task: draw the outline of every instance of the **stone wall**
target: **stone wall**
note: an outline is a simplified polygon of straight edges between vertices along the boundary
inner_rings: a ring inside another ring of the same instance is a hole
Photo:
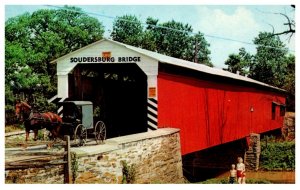
[[[244,161],[247,170],[258,170],[259,168],[259,159],[261,151],[260,138],[260,134],[251,133],[249,137],[247,137],[248,141],[248,150],[245,152]]]
[[[29,184],[35,184],[39,183],[46,184],[62,184],[64,181],[63,165],[59,165],[57,166],[41,168],[35,168],[25,169],[5,171],[5,183]]]
[[[78,176],[76,180],[77,183],[122,183],[124,177],[122,161],[126,163],[129,167],[133,168],[133,172],[135,179],[132,183],[182,183],[183,181],[182,166],[180,148],[179,129],[165,129],[167,128],[154,131],[110,139],[106,142],[107,146],[111,146],[112,151],[90,153],[88,149],[84,149],[85,153],[78,149],[75,152],[77,153],[79,166],[78,171]],[[114,145],[118,145],[115,148]]]
[[[294,140],[295,138],[295,113],[293,112],[287,112],[285,115],[284,119],[284,123],[282,129],[282,134],[286,141],[287,140]]]
[[[99,145],[89,144],[84,147],[72,148],[71,152],[76,154],[76,159],[72,166],[77,166],[76,173],[77,177],[75,183],[122,183],[124,178],[124,167],[122,163],[126,163],[134,178],[133,183],[183,183],[182,164],[181,158],[179,129],[165,128],[149,132],[115,138],[106,140],[105,144]],[[63,183],[63,166],[54,166],[50,168],[33,168],[21,170],[16,170],[6,171],[6,183]]]

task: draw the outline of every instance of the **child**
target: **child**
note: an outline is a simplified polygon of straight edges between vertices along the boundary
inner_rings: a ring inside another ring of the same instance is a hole
[[[245,166],[243,162],[243,159],[240,157],[238,157],[237,169],[237,173],[238,183],[241,184],[245,184],[245,179],[246,181],[245,176]]]
[[[234,184],[237,174],[237,170],[235,168],[235,164],[232,164],[231,167],[229,179],[229,182],[230,184]]]

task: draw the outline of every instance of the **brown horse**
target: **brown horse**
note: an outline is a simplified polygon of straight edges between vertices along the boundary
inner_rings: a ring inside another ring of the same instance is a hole
[[[19,121],[24,122],[24,124],[26,132],[26,141],[28,141],[30,129],[34,131],[34,140],[38,140],[37,139],[38,130],[45,128],[49,131],[50,131],[52,136],[54,139],[58,137],[62,121],[61,117],[60,116],[56,114],[51,112],[41,113],[36,113],[32,111],[31,106],[24,102],[17,101],[15,109],[15,114]]]

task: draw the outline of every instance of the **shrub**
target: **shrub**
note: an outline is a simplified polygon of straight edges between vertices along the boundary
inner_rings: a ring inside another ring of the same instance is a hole
[[[123,177],[122,183],[132,184],[135,181],[136,169],[134,164],[130,166],[128,166],[127,162],[123,160],[122,159],[121,163],[123,167],[122,169]]]
[[[262,169],[269,170],[294,170],[295,168],[295,142],[269,142],[267,145],[263,143],[262,144],[262,150],[260,158],[260,165]]]
[[[55,114],[56,110],[56,105],[52,103],[48,103],[48,99],[47,98],[42,95],[44,94],[36,93],[35,92],[34,97],[35,101],[31,103],[32,108],[33,106],[34,111],[41,112],[49,112],[47,111],[54,112]]]
[[[7,125],[11,125],[17,123],[17,119],[15,115],[15,110],[14,106],[10,105],[5,105],[5,124]]]

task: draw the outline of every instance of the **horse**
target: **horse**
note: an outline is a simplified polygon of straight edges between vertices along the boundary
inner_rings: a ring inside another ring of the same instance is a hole
[[[60,129],[62,122],[62,118],[58,115],[54,113],[50,112],[42,113],[33,112],[31,107],[28,103],[21,101],[17,101],[15,108],[15,112],[16,116],[19,121],[24,123],[26,133],[26,137],[25,141],[27,142],[29,137],[30,130],[34,130],[34,139],[36,142],[37,138],[38,130],[45,128],[49,131],[51,132],[52,138],[56,139],[59,135]]]

